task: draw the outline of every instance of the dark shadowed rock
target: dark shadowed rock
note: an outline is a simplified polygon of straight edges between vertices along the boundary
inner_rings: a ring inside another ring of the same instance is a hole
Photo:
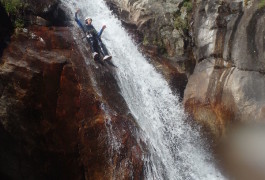
[[[46,33],[49,37],[53,36],[52,30],[32,28],[26,33],[22,32],[12,37],[11,43],[4,52],[0,68],[1,88],[0,108],[1,130],[1,161],[0,170],[4,177],[12,179],[21,179],[22,177],[28,179],[58,179],[73,178],[82,179],[83,175],[81,166],[77,158],[78,154],[77,143],[76,139],[78,127],[78,120],[77,115],[79,108],[79,104],[78,100],[80,91],[78,85],[72,66],[63,52],[65,49],[57,49],[57,51],[50,52],[45,44],[48,40],[36,35]],[[59,109],[60,108],[67,112],[68,116],[64,117]],[[69,102],[72,107],[66,107]],[[61,44],[65,41],[61,39]],[[71,121],[71,124],[66,123]]]
[[[0,58],[2,55],[2,53],[4,49],[7,45],[10,39],[11,34],[13,33],[13,29],[12,24],[8,16],[8,15],[5,10],[1,3],[0,4]]]
[[[63,7],[60,0],[47,0],[43,1],[27,0],[20,0],[27,5],[25,9],[26,13],[26,24],[33,24],[49,26],[66,26],[70,23],[67,22],[70,20],[68,16],[65,11],[65,7]]]

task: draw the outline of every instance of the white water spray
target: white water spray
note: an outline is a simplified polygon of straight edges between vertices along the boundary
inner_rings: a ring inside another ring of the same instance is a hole
[[[145,179],[152,180],[164,179],[175,180],[214,180],[225,179],[215,167],[211,157],[203,148],[203,144],[200,139],[199,133],[193,129],[185,122],[186,116],[177,96],[173,94],[166,81],[147,61],[139,51],[131,38],[122,27],[120,21],[113,16],[103,0],[64,0],[65,5],[71,10],[73,15],[77,8],[80,8],[83,14],[93,18],[93,23],[96,29],[100,30],[103,24],[107,24],[107,28],[103,34],[102,38],[113,57],[114,64],[118,67],[116,71],[117,75],[117,79],[123,96],[131,112],[142,130],[140,137],[148,146],[150,152],[150,156],[144,157],[145,165]],[[86,42],[83,46],[87,46]]]

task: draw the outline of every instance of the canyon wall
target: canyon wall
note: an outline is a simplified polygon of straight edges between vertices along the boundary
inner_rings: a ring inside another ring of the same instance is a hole
[[[264,18],[265,6],[263,2],[258,0],[251,0],[247,1],[239,0],[203,0],[185,1],[181,0],[167,1],[145,1],[129,0],[125,1],[115,0],[106,0],[113,11],[124,23],[124,25],[130,32],[133,28],[133,33],[138,35],[144,44],[144,48],[147,53],[152,52],[152,57],[154,59],[161,55],[161,49],[165,49],[162,59],[158,60],[162,66],[165,66],[166,62],[170,62],[175,72],[181,72],[188,77],[188,83],[186,88],[183,102],[187,112],[209,132],[213,137],[218,139],[224,135],[228,126],[235,123],[256,122],[263,122],[264,118],[264,102],[265,94],[263,90],[265,85],[264,76]],[[177,77],[172,80],[176,84],[184,81]],[[167,74],[168,68],[158,68],[158,70],[162,69],[162,74]],[[160,53],[153,53],[154,51],[158,51]],[[193,3],[191,8],[189,3]],[[154,42],[161,42],[157,44]]]
[[[236,123],[247,123],[264,122],[265,95],[264,90],[265,85],[264,76],[265,59],[264,52],[264,44],[265,40],[264,33],[264,20],[265,8],[261,1],[241,1],[237,0],[231,1],[220,1],[210,0],[208,1],[198,1],[194,2],[194,21],[193,25],[194,43],[193,52],[197,63],[194,73],[189,79],[187,87],[185,91],[184,102],[187,111],[193,115],[194,119],[205,125],[217,138],[225,134],[228,125]]]
[[[112,68],[97,64],[90,59],[90,53],[88,48],[81,50],[80,46],[74,38],[72,32],[73,28],[71,18],[66,16],[60,3],[55,1],[44,1],[42,10],[34,1],[30,6],[31,10],[25,18],[32,21],[26,23],[25,28],[13,28],[8,15],[4,12],[3,20],[11,24],[9,28],[1,29],[4,40],[0,65],[0,179],[108,179],[120,177],[125,179],[133,176],[139,178],[143,176],[143,163],[142,158],[146,152],[144,144],[140,145],[136,140],[138,127],[130,113],[124,100],[121,96]],[[92,62],[89,67],[87,60]],[[58,19],[65,23],[58,23]],[[86,40],[80,42],[86,44]]]
[[[175,94],[179,94],[181,100],[182,100],[187,82],[187,76],[191,74],[194,68],[195,62],[191,52],[190,44],[192,40],[188,30],[189,25],[189,21],[191,18],[192,4],[190,1],[176,0],[168,0],[164,1],[160,0],[156,1],[144,0],[105,0],[107,4],[113,12],[122,22],[124,26],[146,56],[150,58],[151,62],[162,75],[166,78]]]
[[[38,4],[34,1],[27,0],[30,6],[26,16],[26,28],[14,29],[9,16],[0,5],[1,20],[0,27],[0,145],[0,179],[108,179],[118,177],[128,178],[132,175],[140,179],[143,174],[143,164],[142,157],[148,153],[144,144],[137,143],[138,127],[130,113],[114,77],[114,70],[91,61],[89,49],[81,50],[79,45],[72,35],[72,23],[58,1],[46,1]],[[122,21],[124,25],[139,44],[146,55],[152,58],[152,62],[161,73],[166,77],[175,93],[179,93],[187,112],[211,134],[213,139],[218,139],[224,135],[231,124],[263,122],[265,113],[265,81],[264,77],[265,67],[264,48],[265,36],[264,32],[265,10],[263,1],[253,0],[244,1],[240,0],[194,0],[193,2],[185,0],[167,0],[163,1],[143,0],[105,0],[113,11]],[[118,143],[119,153],[114,149],[112,143]],[[88,67],[87,60],[91,62]],[[112,122],[111,128],[108,121]]]

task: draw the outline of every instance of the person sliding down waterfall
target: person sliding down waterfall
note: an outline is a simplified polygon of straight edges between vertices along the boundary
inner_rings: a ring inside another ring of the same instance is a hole
[[[103,43],[101,39],[101,36],[103,32],[106,27],[106,25],[103,25],[103,26],[99,33],[96,30],[92,24],[92,18],[88,17],[85,18],[85,25],[82,24],[78,17],[78,13],[80,12],[80,9],[78,9],[75,14],[75,20],[79,26],[83,31],[85,33],[86,37],[87,40],[90,45],[91,51],[92,51],[93,59],[96,60],[100,57],[99,56],[98,52],[100,52],[102,54],[104,62],[105,60],[109,60],[113,57],[109,55],[108,51]],[[100,49],[99,50],[99,51],[96,50]]]

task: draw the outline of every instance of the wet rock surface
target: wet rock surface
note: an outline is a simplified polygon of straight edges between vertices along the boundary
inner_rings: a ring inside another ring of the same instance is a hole
[[[142,158],[147,152],[145,145],[137,142],[138,127],[128,110],[126,104],[120,94],[118,86],[114,76],[114,67],[100,64],[90,60],[89,52],[86,48],[84,57],[77,43],[73,38],[70,27],[58,27],[30,26],[20,30],[16,30],[11,39],[1,58],[0,73],[0,179],[108,179],[122,177],[126,179],[132,176],[139,179],[143,176],[143,163]],[[88,60],[91,64],[87,65]]]
[[[105,0],[107,4],[114,14],[121,20],[123,25],[138,45],[140,50],[148,57],[150,61],[156,68],[166,78],[174,93],[180,97],[180,100],[182,100],[188,77],[194,68],[193,55],[188,53],[190,50],[188,45],[190,42],[190,37],[188,37],[188,31],[182,28],[176,27],[176,19],[181,17],[186,21],[188,17],[187,8],[183,6],[184,1],[180,0],[170,1],[133,1]]]
[[[51,52],[55,45],[51,41],[53,40],[63,44],[68,41],[64,39],[59,40],[54,34],[59,33],[66,35],[66,30],[60,29],[50,29],[32,27],[25,32],[20,32],[13,36],[9,45],[5,50],[1,59],[0,73],[1,83],[0,113],[1,141],[1,160],[0,171],[1,176],[7,179],[45,179],[50,178],[54,179],[61,178],[65,179],[76,177],[82,179],[82,172],[81,165],[78,161],[78,152],[76,139],[78,126],[78,120],[77,115],[80,107],[79,102],[79,95],[80,91],[76,76],[73,67],[68,60],[69,56],[65,55],[65,51],[71,49],[71,45],[62,46]],[[72,106],[67,106],[68,102]]]
[[[265,11],[264,2],[257,0],[244,1],[242,0],[226,0],[222,1],[216,0],[199,0],[193,1],[193,9],[189,34],[185,34],[184,37],[192,36],[192,41],[187,42],[174,28],[175,18],[172,12],[178,12],[182,5],[182,1],[133,1],[105,0],[113,11],[124,23],[125,28],[134,34],[138,43],[142,41],[146,44],[142,47],[143,52],[151,58],[150,62],[154,64],[159,72],[161,72],[170,82],[177,83],[173,86],[184,87],[185,90],[183,102],[187,112],[202,126],[203,131],[215,145],[225,136],[229,141],[229,131],[234,133],[234,126],[240,124],[249,124],[264,123],[264,104],[265,100],[264,85],[264,27]],[[254,155],[250,151],[247,157],[231,158],[231,152],[227,149],[224,154],[228,155],[228,161],[223,164],[224,169],[232,178],[247,179],[262,179],[264,174],[253,167],[257,165],[257,167],[263,168],[256,164],[254,165],[249,162],[241,162],[245,159]],[[179,77],[174,78],[170,75],[172,72],[183,73],[188,76],[188,82],[187,87]],[[152,43],[155,36],[160,39],[168,56],[161,56],[161,48],[158,44]],[[251,172],[247,173],[241,169],[245,169],[253,165]],[[226,149],[226,145],[220,144],[217,148]],[[231,167],[231,162],[237,164]],[[238,154],[238,149],[233,153]],[[171,8],[166,8],[168,4]],[[188,48],[192,48],[191,52]]]
[[[193,16],[190,22],[191,28],[188,35],[180,36],[176,34],[178,29],[174,25],[176,22],[176,14],[181,11],[180,16],[185,16],[183,1],[161,1],[156,2],[150,1],[131,1],[105,0],[113,11],[124,23],[125,27],[136,36],[136,41],[144,42],[145,38],[149,42],[152,37],[147,37],[146,34],[160,39],[166,50],[167,57],[161,55],[160,47],[155,43],[147,43],[141,47],[144,53],[150,58],[150,62],[164,75],[175,91],[180,93],[180,97],[185,88],[184,103],[187,111],[199,122],[217,139],[224,135],[227,127],[235,122],[263,122],[264,97],[263,90],[264,42],[264,29],[262,25],[264,18],[264,8],[259,1],[249,1],[247,2],[239,0],[229,1],[193,1]],[[192,40],[182,48],[187,54],[170,53],[177,50],[177,43],[173,38],[185,40],[190,35],[192,36]],[[189,78],[187,86],[185,82],[187,82],[183,75]],[[173,41],[173,43],[165,43]],[[188,50],[192,47],[192,51]]]
[[[7,14],[1,8],[0,37],[0,142],[0,179],[128,179],[132,176],[136,179],[142,179],[144,171],[143,156],[148,154],[146,145],[138,141],[139,130],[121,94],[115,78],[115,67],[91,61],[88,49],[81,50],[71,33],[71,27],[65,27],[69,24],[68,19],[59,3],[52,0],[39,3],[29,0],[32,10],[28,27],[17,31],[12,36],[13,28]],[[240,0],[227,1],[207,0],[193,1],[193,13],[192,30],[188,36],[193,36],[194,45],[192,51],[189,37],[174,26],[175,20],[175,13],[181,11],[181,16],[185,16],[185,9],[182,9],[183,1],[130,1],[106,0],[110,7],[123,21],[124,26],[132,33],[138,43],[143,43],[142,50],[150,59],[150,63],[154,64],[158,71],[166,77],[174,92],[184,99],[184,105],[193,118],[203,126],[213,139],[218,139],[226,134],[227,128],[232,124],[239,122],[264,122],[265,109],[264,52],[264,22],[265,10],[258,0],[250,0],[247,4]]]

